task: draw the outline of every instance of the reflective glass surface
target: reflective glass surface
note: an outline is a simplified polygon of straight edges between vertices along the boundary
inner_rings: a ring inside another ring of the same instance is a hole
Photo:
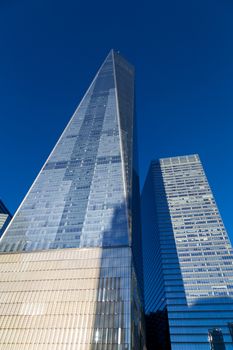
[[[91,85],[14,217],[0,243],[1,276],[0,291],[0,348],[29,350],[40,349],[118,350],[143,349],[144,343],[144,332],[142,318],[142,307],[138,273],[141,269],[141,261],[135,243],[140,247],[139,182],[135,164],[137,155],[134,151],[134,68],[117,53],[111,51],[104,62]]]
[[[168,314],[170,338],[173,349],[203,349],[207,350],[211,347],[209,329],[217,329],[221,332],[224,346],[228,349],[232,349],[232,340],[228,324],[233,318],[233,257],[231,245],[198,155],[190,155],[181,157],[167,158],[152,162],[143,191],[142,199],[143,247],[145,263],[145,304],[147,313],[167,310]]]
[[[128,209],[127,198],[131,198],[132,168],[132,138],[134,94],[134,75],[132,66],[118,55],[111,52],[100,69],[90,87],[34,183],[24,200],[0,244],[0,251],[27,251],[76,247],[127,245],[131,235],[129,231],[131,219],[131,214]]]
[[[6,207],[2,201],[0,199],[0,237],[1,237],[9,223],[12,217],[11,214]]]
[[[40,350],[75,349],[84,350],[104,349],[115,350],[130,350],[131,338],[130,320],[131,316],[131,248],[126,247],[110,249],[94,248],[51,250],[19,254],[0,254],[0,348],[6,350],[11,349]]]

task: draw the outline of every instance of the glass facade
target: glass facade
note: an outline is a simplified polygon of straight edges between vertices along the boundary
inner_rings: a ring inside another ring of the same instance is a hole
[[[11,213],[8,210],[2,201],[0,199],[0,237],[1,237],[9,223],[12,217]]]
[[[133,131],[134,119],[134,68],[118,54],[111,50],[84,97],[15,215],[0,242],[2,276],[1,284],[2,322],[0,348],[8,349],[22,349],[139,349],[143,348],[143,327],[141,317],[141,301],[139,284],[137,277],[141,265],[133,252],[134,241],[140,238],[140,229],[135,229],[135,216],[139,217],[138,208],[132,205],[138,188],[138,177],[134,177],[136,161],[133,142],[135,136]]]
[[[143,251],[145,262],[145,307],[147,313],[167,312],[169,324],[170,341],[172,350],[193,349],[203,350],[212,349],[233,349],[232,338],[229,325],[233,320],[233,255],[231,245],[198,155],[186,156],[162,159],[152,162],[144,187],[142,197],[143,247]]]

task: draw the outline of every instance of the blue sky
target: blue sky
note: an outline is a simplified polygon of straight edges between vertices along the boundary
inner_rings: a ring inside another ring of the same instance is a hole
[[[13,213],[17,208],[68,121],[99,66],[111,48],[118,50],[136,66],[137,115],[139,130],[139,155],[141,182],[142,184],[151,158],[155,158],[195,153],[199,153],[230,236],[233,242],[232,206],[233,190],[232,176],[233,172],[232,150],[233,146],[233,2],[229,0],[203,0],[187,1],[183,0],[145,1],[94,1],[90,2],[69,0],[65,1],[39,0],[3,0],[0,4],[0,126],[1,161],[0,184],[0,196]]]

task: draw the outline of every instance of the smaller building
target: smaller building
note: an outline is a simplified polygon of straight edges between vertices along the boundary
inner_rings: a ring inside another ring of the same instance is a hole
[[[1,237],[9,223],[12,217],[11,213],[9,211],[2,201],[1,199],[0,202],[0,237]]]
[[[144,259],[144,294],[147,325],[147,338],[151,340],[150,335],[160,338],[150,341],[149,348],[154,340],[154,349],[169,349],[168,338],[170,338],[171,350],[233,350],[233,327],[233,260],[232,247],[199,157],[197,154],[185,156],[161,159],[152,162],[147,177],[142,194],[143,255]]]

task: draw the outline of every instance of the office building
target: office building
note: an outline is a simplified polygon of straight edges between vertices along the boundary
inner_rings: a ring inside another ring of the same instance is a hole
[[[0,200],[0,237],[1,237],[10,221],[12,217],[11,213],[9,211],[3,202],[3,201]]]
[[[0,242],[1,281],[0,296],[0,349],[86,350],[103,349],[115,350],[142,349],[144,340],[141,313],[140,283],[142,270],[140,257],[136,254],[140,246],[139,198],[136,162],[134,119],[134,68],[117,53],[111,50],[74,114],[42,169],[16,213]]]
[[[142,199],[143,250],[144,262],[145,307],[148,323],[151,319],[155,325],[157,318],[161,320],[159,327],[153,327],[158,343],[166,333],[169,339],[169,343],[164,340],[160,345],[159,349],[186,350],[233,350],[233,259],[232,248],[229,239],[198,155],[185,156],[161,159],[152,162],[143,188]],[[148,350],[152,348],[149,343]],[[169,329],[165,329],[167,324]]]

